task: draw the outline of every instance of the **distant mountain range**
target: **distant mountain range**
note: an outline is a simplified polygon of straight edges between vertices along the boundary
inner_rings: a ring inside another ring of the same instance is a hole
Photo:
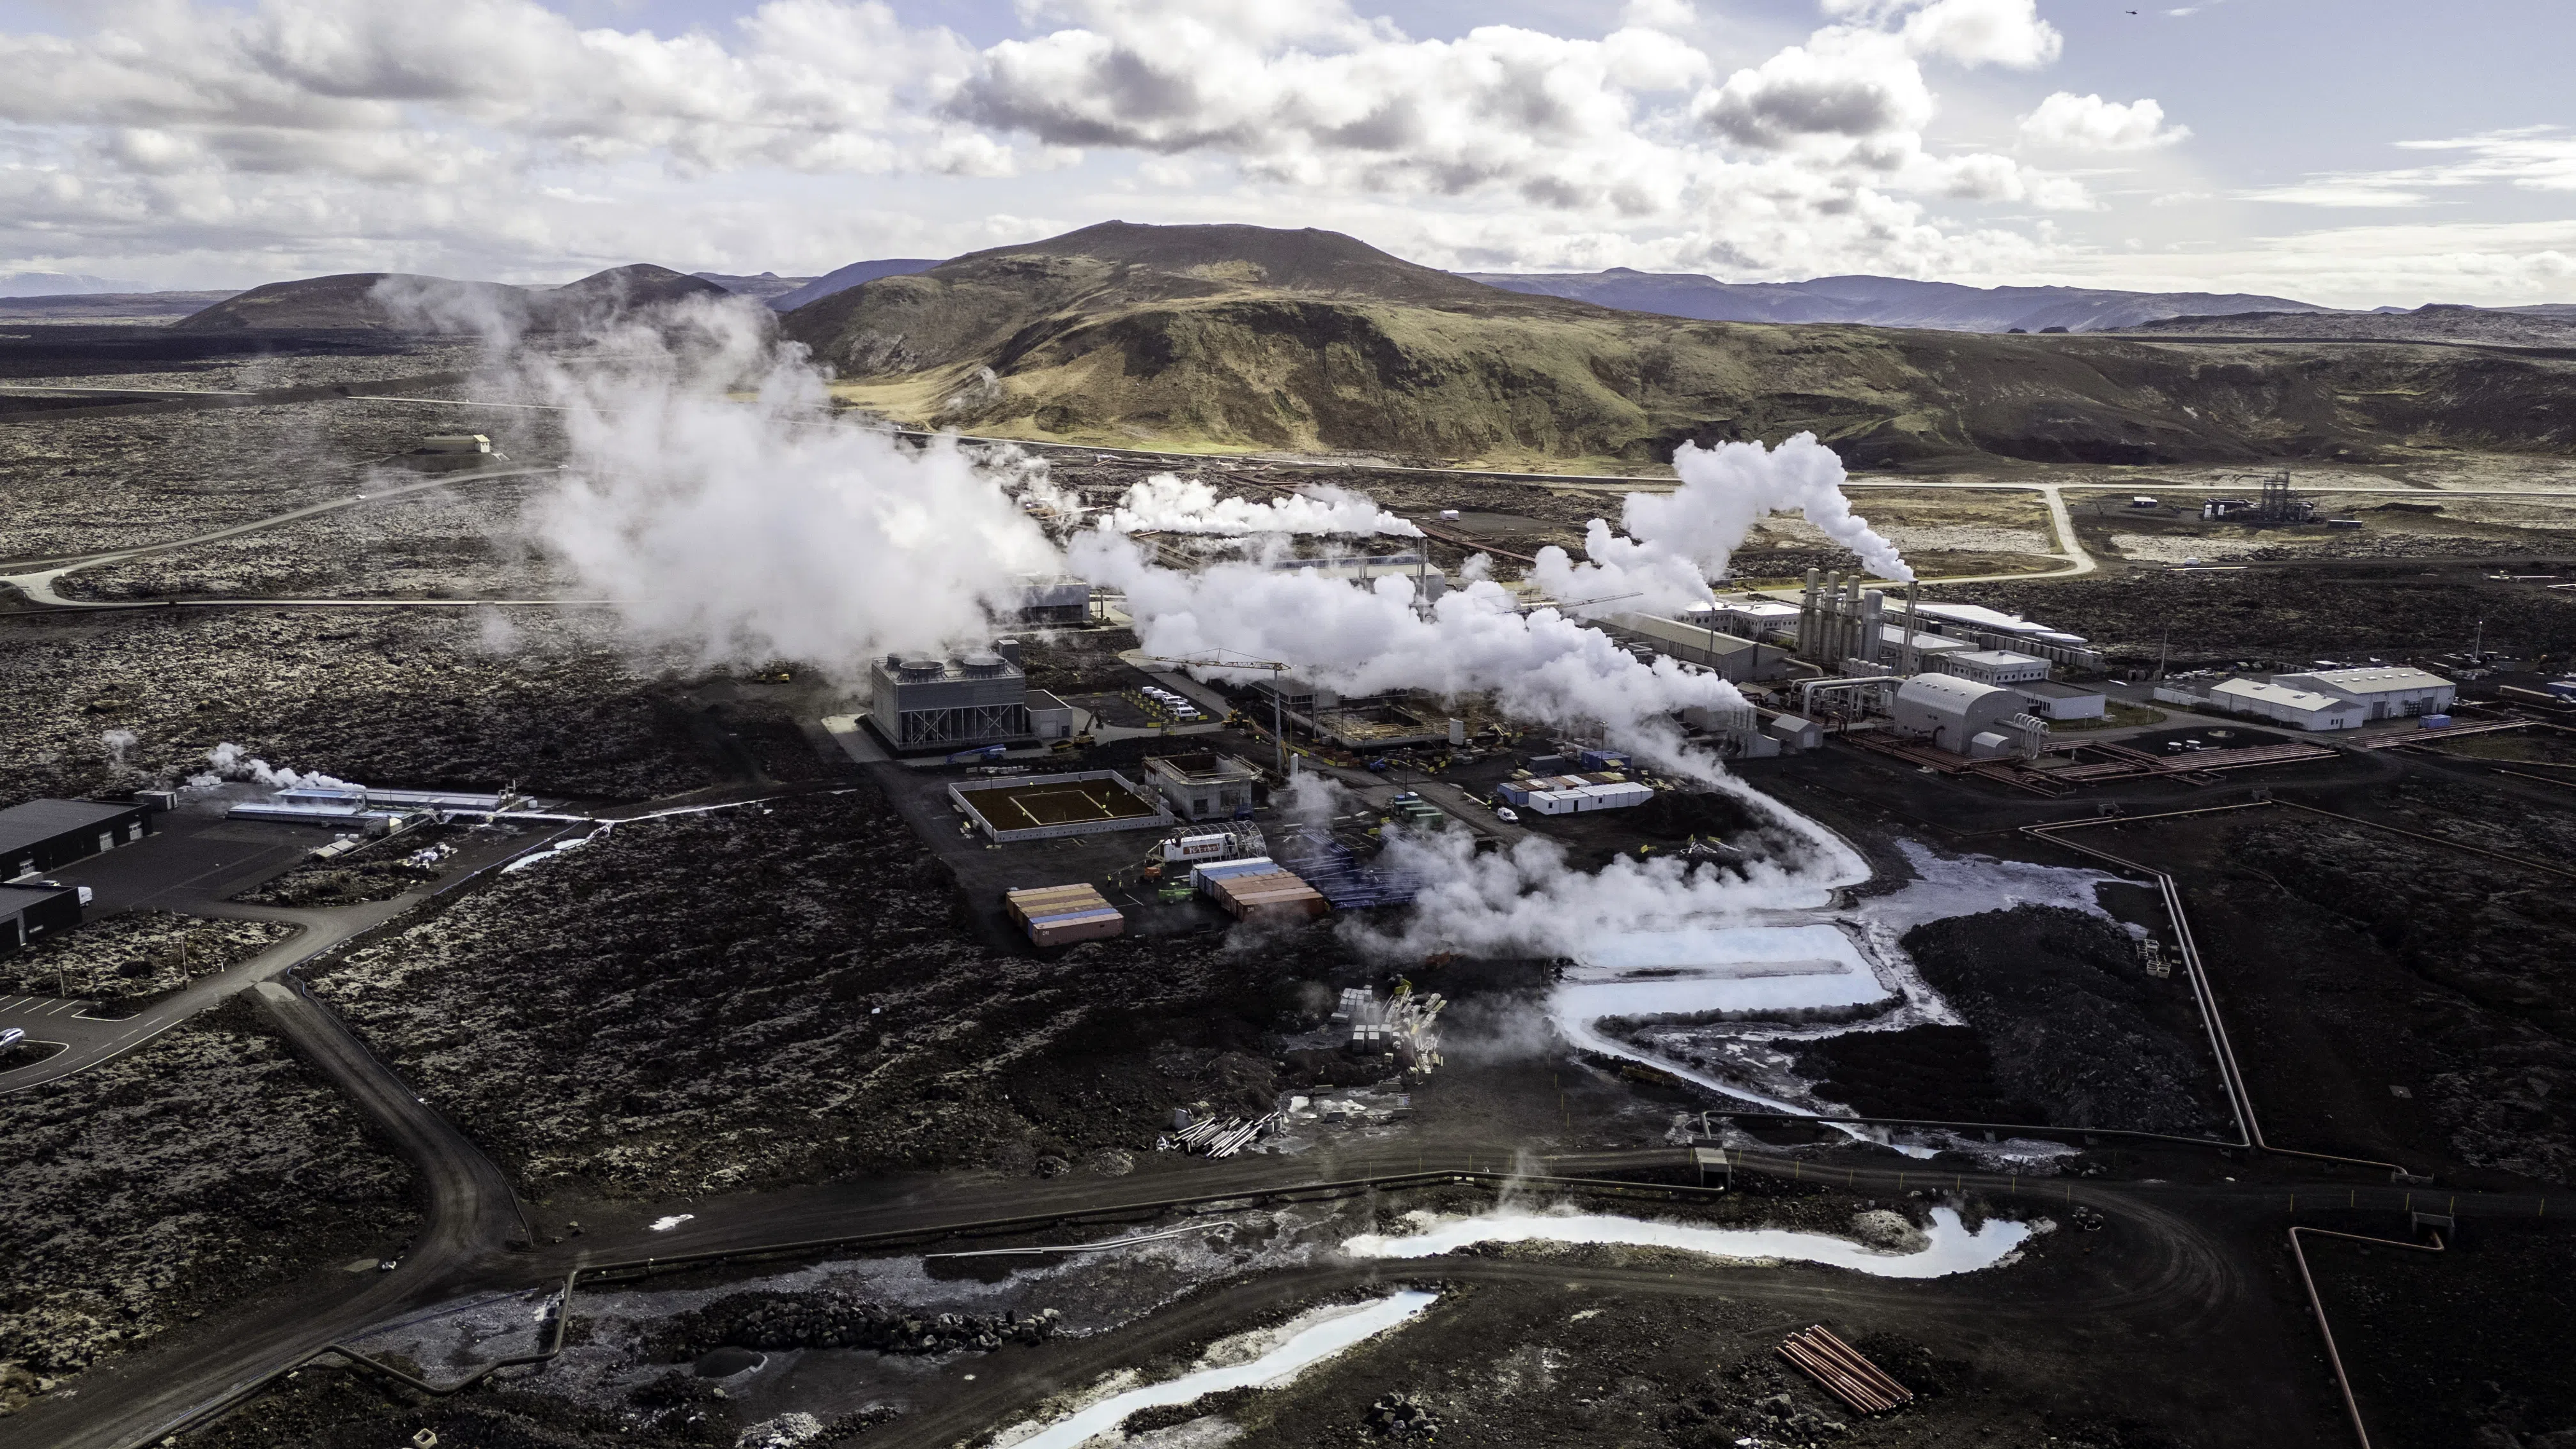
[[[541,289],[407,274],[343,274],[264,285],[220,301],[173,324],[177,330],[204,332],[358,332],[468,334],[497,322],[538,331],[568,330],[692,296],[726,296],[728,291],[717,283],[652,264],[635,264],[606,270],[559,287]]]
[[[1791,323],[1835,323],[1980,332],[2098,331],[2129,327],[2170,317],[2255,312],[2323,312],[2331,309],[2284,298],[2248,294],[2162,293],[2054,287],[1975,288],[1956,284],[1864,275],[1833,276],[1792,283],[1728,283],[1700,274],[1651,273],[1615,267],[1605,272],[1564,274],[1461,273],[1477,281],[1512,291],[1582,300],[1617,309],[1712,321]]]
[[[0,275],[0,299],[103,294],[135,294],[149,291],[143,284],[84,275],[48,272],[19,272]]]

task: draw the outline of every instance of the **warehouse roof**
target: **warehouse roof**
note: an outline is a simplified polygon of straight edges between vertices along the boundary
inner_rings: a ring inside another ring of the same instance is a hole
[[[42,799],[0,810],[0,854],[40,843],[71,832],[102,824],[133,813],[139,806],[88,801]]]
[[[2447,687],[2454,681],[2421,669],[2398,666],[2372,666],[2302,672],[2295,677],[2303,681],[2312,681],[2359,693],[2366,693]]]
[[[2350,701],[2337,696],[2302,690],[2275,683],[2238,678],[2228,680],[2212,688],[2211,694],[2259,700],[2299,711],[2357,707]]]

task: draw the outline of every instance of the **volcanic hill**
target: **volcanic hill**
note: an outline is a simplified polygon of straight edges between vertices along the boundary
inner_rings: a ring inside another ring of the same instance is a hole
[[[1811,429],[1859,467],[1969,467],[1999,462],[2232,463],[2271,458],[2393,459],[2429,449],[2576,452],[2575,367],[2555,358],[2400,344],[2159,342],[2128,335],[1996,335],[1851,326],[1697,322],[1500,289],[1404,261],[1331,231],[1107,223],[1034,243],[967,254],[918,274],[875,279],[786,314],[781,330],[837,369],[844,398],[906,424],[1077,443],[1366,452],[1439,462],[1576,467],[1663,462],[1682,439],[1780,438]]]

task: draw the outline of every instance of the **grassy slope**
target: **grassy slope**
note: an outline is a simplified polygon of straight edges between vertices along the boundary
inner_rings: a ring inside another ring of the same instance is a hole
[[[1332,234],[1111,226],[1043,243],[960,258],[922,275],[878,280],[790,314],[784,329],[840,370],[843,396],[904,421],[988,433],[1106,444],[1357,451],[1486,463],[1661,460],[1682,437],[1778,437],[1812,429],[1862,466],[1986,462],[2235,462],[2281,456],[2370,458],[2435,446],[2576,452],[2576,407],[2561,402],[2576,366],[2444,348],[2165,344],[2102,336],[1997,336],[1852,327],[1697,323],[1502,292],[1398,261]]]

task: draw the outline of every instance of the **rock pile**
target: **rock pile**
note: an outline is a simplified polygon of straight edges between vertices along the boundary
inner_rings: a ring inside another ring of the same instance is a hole
[[[1381,1437],[1427,1441],[1437,1436],[1440,1430],[1440,1422],[1430,1409],[1404,1393],[1394,1393],[1382,1397],[1373,1403],[1364,1419],[1370,1432]]]
[[[736,1295],[674,1317],[653,1331],[648,1342],[656,1361],[684,1361],[725,1346],[771,1351],[807,1348],[860,1348],[886,1353],[925,1355],[961,1350],[995,1351],[1007,1343],[1038,1344],[1054,1336],[1060,1316],[1054,1308],[1027,1314],[1009,1310],[997,1315],[949,1312],[931,1313],[859,1299],[843,1290],[828,1289],[806,1294],[759,1293]]]

